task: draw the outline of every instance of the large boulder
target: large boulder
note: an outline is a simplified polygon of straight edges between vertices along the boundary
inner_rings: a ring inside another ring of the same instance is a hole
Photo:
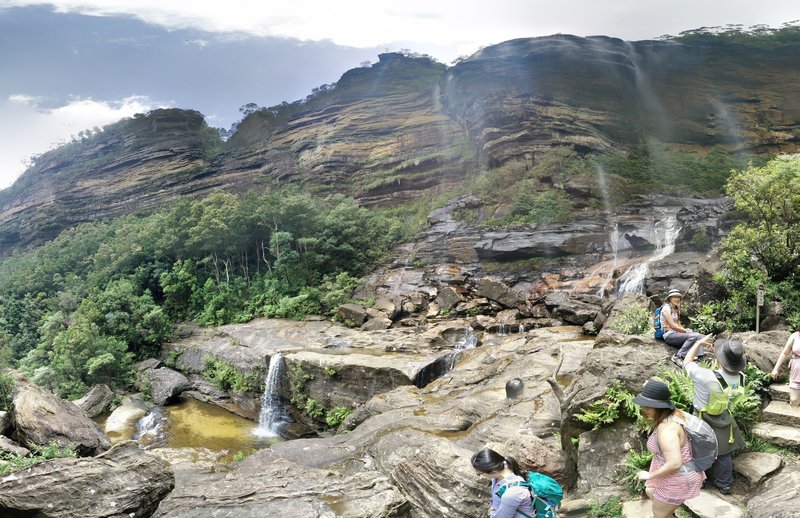
[[[124,397],[120,405],[111,414],[106,420],[105,431],[112,440],[118,441],[130,439],[135,431],[135,425],[137,421],[146,415],[149,409],[149,405],[145,403],[144,398],[142,394],[134,394]]]
[[[788,518],[797,517],[800,509],[800,470],[791,470],[787,469],[763,483],[759,492],[748,501],[746,514],[746,518],[759,518],[765,516],[766,511],[771,518]]]
[[[553,317],[574,325],[582,325],[595,319],[600,311],[600,301],[587,302],[571,297],[565,292],[556,292],[546,295],[545,302]]]
[[[111,445],[109,439],[94,421],[87,416],[84,411],[72,403],[61,399],[21,377],[18,380],[10,410],[14,429],[14,438],[24,446],[43,445],[55,442],[62,447],[71,447],[76,449],[79,455],[94,455],[108,449]]]
[[[184,473],[184,483],[178,487],[162,502],[154,516],[176,518],[197,518],[227,516],[237,516],[242,518],[275,516],[333,518],[337,516],[356,518],[409,518],[409,505],[397,488],[393,487],[385,476],[373,471],[366,471],[346,476],[330,471],[304,467],[282,459],[266,459],[263,451],[252,455],[236,466],[228,473],[207,474],[201,473]]]
[[[635,425],[625,420],[615,422],[609,426],[580,434],[578,446],[578,466],[579,478],[577,488],[580,493],[586,493],[593,496],[599,494],[613,494],[621,490],[618,481],[622,471],[627,452],[632,450],[641,451],[643,446],[640,436],[636,430]]]
[[[414,507],[417,516],[436,517],[445,517],[456,516],[473,517],[484,516],[488,501],[487,481],[477,476],[470,462],[472,451],[461,448],[444,439],[434,439],[417,447],[415,454],[399,463],[390,476],[395,485],[399,487]]]
[[[95,417],[101,414],[107,410],[114,396],[113,392],[106,384],[94,385],[82,398],[73,401],[73,403],[83,410],[90,417]]]
[[[496,302],[507,308],[515,308],[526,301],[522,295],[503,283],[492,279],[485,278],[480,280],[476,288],[476,296],[483,297]]]
[[[187,377],[181,373],[166,367],[153,368],[150,364],[139,364],[140,368],[139,372],[137,376],[139,381],[150,389],[150,393],[153,403],[161,406],[173,401],[185,391],[190,389],[192,385]]]
[[[780,354],[788,339],[790,333],[787,331],[768,331],[760,333],[749,332],[734,334],[732,338],[737,338],[742,342],[748,361],[767,373],[771,372]]]
[[[142,451],[135,443],[127,442],[115,446],[101,455],[91,458],[59,458],[39,463],[24,471],[10,474],[0,479],[0,506],[3,510],[3,516],[70,517],[92,518],[97,517],[148,517],[154,512],[162,498],[175,486],[173,474],[163,461]]]
[[[660,369],[671,368],[668,359],[675,353],[675,349],[656,339],[635,335],[627,335],[614,331],[603,329],[598,336],[593,348],[585,360],[583,369],[578,377],[575,386],[578,393],[571,404],[570,415],[574,415],[586,404],[602,396],[604,392],[614,381],[619,381],[629,392],[639,393],[646,380],[654,376]]]

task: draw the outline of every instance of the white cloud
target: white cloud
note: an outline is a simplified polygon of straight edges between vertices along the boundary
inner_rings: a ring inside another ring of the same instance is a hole
[[[173,29],[193,28],[214,32],[241,32],[253,35],[285,37],[317,41],[328,40],[341,45],[366,48],[407,41],[413,51],[434,53],[435,57],[448,61],[463,53],[472,53],[479,47],[515,38],[547,35],[559,32],[583,36],[601,34],[632,40],[646,39],[700,27],[738,23],[746,25],[765,24],[775,26],[798,18],[800,10],[795,0],[774,0],[758,3],[751,0],[647,0],[561,0],[555,4],[550,0],[437,0],[406,0],[402,2],[367,0],[350,0],[339,2],[327,0],[273,0],[269,2],[255,2],[251,0],[227,0],[223,2],[201,2],[191,0],[51,0],[59,12],[77,12],[99,16],[126,14],[135,16],[149,23]],[[0,0],[0,6],[19,6],[41,4],[43,0]]]
[[[120,119],[138,113],[146,112],[160,106],[146,97],[134,96],[110,102],[87,99],[73,99],[68,103],[58,107],[44,109],[40,107],[44,99],[24,94],[12,94],[5,100],[0,101],[0,135],[4,135],[0,142],[0,188],[8,187],[25,170],[25,164],[31,156],[69,139],[84,130],[103,126]]]

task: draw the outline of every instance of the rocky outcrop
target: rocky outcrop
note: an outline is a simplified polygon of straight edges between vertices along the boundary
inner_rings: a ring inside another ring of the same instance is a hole
[[[142,394],[134,394],[123,397],[121,404],[108,416],[105,426],[105,431],[111,439],[117,442],[130,439],[135,431],[135,425],[137,421],[146,415],[151,405],[146,404]]]
[[[163,461],[140,450],[136,444],[129,442],[115,446],[105,453],[93,458],[60,458],[39,463],[24,471],[0,477],[0,507],[7,516],[71,517],[76,516],[91,518],[131,516],[150,516],[155,510],[159,503],[174,486],[174,477]]]
[[[757,495],[748,501],[746,514],[747,518],[756,518],[764,515],[765,510],[769,510],[769,516],[776,518],[789,518],[797,515],[798,489],[800,485],[800,470],[786,470],[766,481]]]
[[[296,182],[323,192],[339,192],[356,197],[365,205],[394,205],[458,185],[484,161],[493,166],[511,163],[529,169],[552,146],[566,146],[582,153],[631,148],[649,139],[704,153],[717,144],[729,150],[765,155],[798,150],[800,63],[796,43],[759,47],[720,42],[685,44],[667,41],[626,42],[612,38],[559,35],[539,38],[519,39],[487,47],[450,68],[427,58],[411,58],[395,53],[382,54],[374,65],[346,71],[334,87],[325,88],[304,100],[256,110],[239,123],[237,132],[225,144],[195,110],[161,109],[112,125],[99,134],[42,155],[16,184],[0,195],[0,249],[5,250],[54,237],[62,229],[75,224],[169,205],[179,198],[202,197],[221,188],[244,193],[266,182]],[[521,233],[488,232],[476,251],[484,258],[505,260],[536,255],[555,256],[586,251],[603,231],[600,221],[580,229],[572,224],[539,232],[533,242]],[[599,202],[599,182],[571,179],[562,185],[580,208]],[[455,235],[448,245],[455,258],[476,254]]]
[[[95,417],[101,414],[107,410],[114,396],[113,391],[105,384],[93,386],[82,398],[73,401],[74,404],[83,410],[90,417]]]
[[[182,393],[191,388],[191,384],[188,378],[181,373],[163,366],[158,363],[156,365],[146,362],[141,362],[136,366],[139,370],[137,374],[137,379],[141,385],[149,388],[152,401],[156,405],[164,405],[175,400]]]
[[[70,402],[64,401],[19,376],[10,409],[14,431],[13,438],[26,447],[33,445],[45,445],[55,442],[61,447],[75,448],[79,455],[93,455],[107,450],[111,445],[109,439],[92,420],[87,417],[85,412]]]
[[[215,517],[220,515],[259,516],[296,516],[325,518],[339,516],[358,518],[409,518],[410,506],[400,492],[380,473],[367,471],[347,476],[340,476],[330,471],[304,467],[279,459],[264,465],[251,457],[226,474],[196,476],[193,484],[191,475],[186,475],[186,482],[176,489],[162,502],[154,517]]]

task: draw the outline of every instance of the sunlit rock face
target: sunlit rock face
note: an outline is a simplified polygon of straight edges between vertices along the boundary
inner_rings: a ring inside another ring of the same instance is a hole
[[[684,44],[665,41],[626,42],[608,37],[555,36],[514,40],[486,48],[450,67],[426,58],[412,58],[392,53],[381,55],[378,64],[347,71],[333,87],[327,87],[304,100],[256,111],[244,119],[228,142],[222,143],[196,110],[156,110],[95,137],[43,155],[15,185],[0,193],[0,253],[8,253],[15,247],[50,239],[73,224],[167,206],[182,198],[201,197],[215,191],[258,192],[271,185],[293,183],[319,193],[339,192],[357,198],[363,205],[395,205],[453,187],[488,163],[490,167],[512,162],[534,165],[543,152],[554,146],[569,146],[580,152],[625,151],[652,139],[688,151],[708,151],[712,146],[764,155],[798,150],[800,139],[800,54],[796,44],[763,49],[728,43]],[[579,197],[586,186],[570,185],[563,188],[572,197]]]

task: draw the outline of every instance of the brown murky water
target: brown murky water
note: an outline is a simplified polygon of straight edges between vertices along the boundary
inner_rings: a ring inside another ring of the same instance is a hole
[[[166,407],[169,413],[169,425],[167,433],[167,446],[174,448],[186,447],[207,448],[213,450],[246,451],[264,447],[268,442],[253,435],[256,423],[231,413],[215,405],[202,402],[192,398],[187,398],[177,403]]]

